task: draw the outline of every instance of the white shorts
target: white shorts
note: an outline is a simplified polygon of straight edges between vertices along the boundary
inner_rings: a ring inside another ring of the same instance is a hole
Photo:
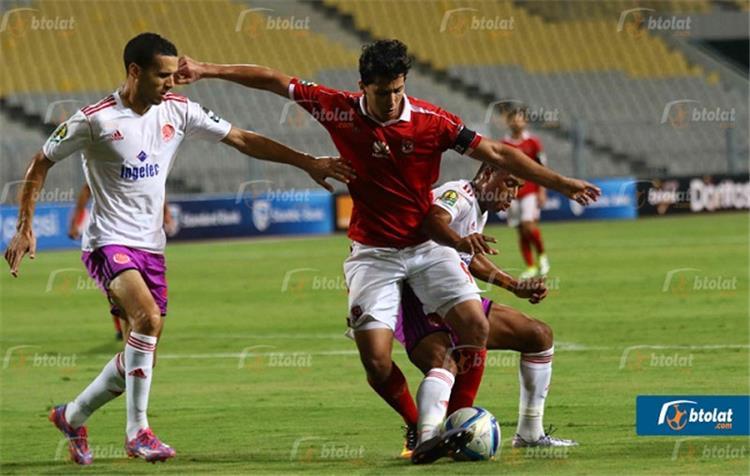
[[[507,222],[510,227],[517,227],[523,222],[531,222],[538,221],[540,217],[540,211],[538,206],[537,195],[535,193],[524,196],[520,199],[513,200],[507,214]]]
[[[480,300],[478,287],[456,250],[428,241],[419,245],[402,249],[368,246],[353,241],[351,255],[344,261],[344,271],[348,288],[349,324],[356,331],[383,328],[395,329],[401,301],[401,288],[403,281],[407,280],[424,307],[426,313],[437,313],[444,317],[447,312],[456,305],[467,300]]]

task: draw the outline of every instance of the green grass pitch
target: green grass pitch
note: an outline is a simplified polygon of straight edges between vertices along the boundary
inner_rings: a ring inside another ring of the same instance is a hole
[[[557,352],[544,423],[556,425],[558,436],[577,439],[582,446],[565,451],[532,453],[510,450],[518,403],[517,354],[491,352],[477,404],[490,409],[502,423],[502,455],[494,462],[459,463],[443,460],[430,467],[414,467],[397,457],[402,445],[401,420],[368,387],[352,342],[343,337],[347,305],[340,265],[349,250],[344,236],[173,244],[168,247],[170,311],[159,351],[150,404],[150,423],[158,435],[178,450],[176,459],[156,466],[124,457],[124,398],[114,400],[88,421],[95,461],[91,467],[77,468],[68,461],[63,441],[45,417],[52,404],[72,400],[121,346],[114,338],[104,297],[88,282],[77,252],[40,252],[35,261],[24,260],[18,280],[1,273],[0,461],[3,473],[41,474],[238,473],[325,474],[748,474],[748,439],[716,437],[695,438],[641,437],[635,435],[635,397],[640,394],[748,394],[748,215],[740,213],[631,221],[542,224],[551,264],[550,295],[541,305],[532,306],[497,288],[487,293],[496,300],[514,305],[553,325]],[[522,265],[513,231],[501,226],[488,229],[499,241],[498,263],[517,273]],[[420,377],[396,344],[394,358],[406,372],[414,394]]]

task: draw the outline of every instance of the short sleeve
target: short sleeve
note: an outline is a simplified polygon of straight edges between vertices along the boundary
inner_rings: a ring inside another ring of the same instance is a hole
[[[92,135],[90,125],[86,116],[79,110],[66,121],[60,124],[49,137],[43,146],[43,154],[50,160],[54,162],[60,161],[68,156],[85,148],[92,142]]]
[[[217,142],[223,139],[228,134],[232,127],[230,123],[217,115],[210,110],[192,101],[188,101],[188,105],[186,127],[186,138],[194,138]]]
[[[313,116],[322,125],[327,128],[335,128],[340,122],[351,122],[354,113],[349,102],[350,93],[319,85],[315,83],[297,78],[291,79],[288,92],[289,98]],[[285,108],[285,113],[289,113],[288,108]]]

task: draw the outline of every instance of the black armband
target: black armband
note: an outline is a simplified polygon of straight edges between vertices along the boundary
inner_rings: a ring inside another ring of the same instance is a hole
[[[464,126],[462,126],[452,148],[458,153],[463,154],[467,151],[477,135],[475,131],[471,130]]]

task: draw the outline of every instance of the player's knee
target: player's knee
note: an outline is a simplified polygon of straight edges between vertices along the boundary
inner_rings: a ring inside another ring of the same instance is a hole
[[[548,349],[553,346],[553,332],[551,327],[547,324],[538,320],[533,320],[531,326],[530,339],[530,343],[533,348],[532,352],[540,352]]]
[[[459,345],[468,345],[484,347],[486,345],[489,333],[489,321],[482,315],[480,314],[475,316],[473,315],[469,318],[464,320],[460,328],[453,326],[454,331],[458,334],[459,341]]]
[[[368,378],[371,382],[378,383],[384,382],[390,375],[392,366],[392,362],[390,358],[380,357],[376,356],[370,357],[363,357],[362,362]]]
[[[132,313],[132,326],[135,331],[141,334],[150,335],[155,335],[158,333],[161,323],[161,315],[158,307],[155,306],[144,309]]]

